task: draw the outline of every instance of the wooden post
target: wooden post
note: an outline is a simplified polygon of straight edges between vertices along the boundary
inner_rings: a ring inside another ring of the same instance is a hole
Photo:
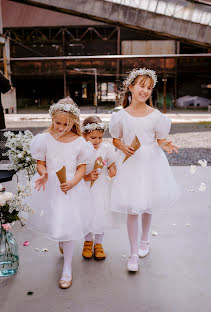
[[[166,79],[167,81],[166,76],[166,58],[164,58],[164,78],[163,80],[164,84],[163,88],[164,86],[163,99],[163,112],[165,115],[166,111]]]

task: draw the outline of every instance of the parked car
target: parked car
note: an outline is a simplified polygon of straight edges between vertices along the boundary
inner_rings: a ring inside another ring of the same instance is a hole
[[[189,95],[181,97],[176,100],[176,107],[181,108],[204,108],[208,107],[211,103],[211,99],[209,99],[197,96],[190,96]]]

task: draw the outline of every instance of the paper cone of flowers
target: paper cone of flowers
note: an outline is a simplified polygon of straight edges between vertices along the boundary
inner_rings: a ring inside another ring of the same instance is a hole
[[[64,165],[60,170],[56,172],[56,174],[61,184],[66,182],[66,168]],[[66,195],[66,192],[65,193]]]
[[[102,157],[101,156],[97,158],[94,165],[94,170],[98,169],[102,169],[104,165]],[[90,188],[92,187],[95,181],[91,181]]]
[[[135,152],[139,149],[141,145],[139,139],[138,140],[137,136],[135,136],[130,146],[134,148],[135,150]],[[123,161],[123,163],[130,157],[132,156],[126,156]]]

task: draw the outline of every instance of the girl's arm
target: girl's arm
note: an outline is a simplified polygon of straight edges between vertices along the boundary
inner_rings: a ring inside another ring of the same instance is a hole
[[[175,145],[171,142],[173,141],[169,141],[165,139],[157,139],[158,145],[165,151],[169,154],[171,154],[174,150],[174,152],[178,153],[178,146]]]
[[[126,145],[121,142],[121,139],[113,138],[113,145],[118,149],[122,151],[126,156],[130,156],[134,155],[135,151],[135,149],[129,145]]]
[[[38,188],[38,192],[43,186],[43,192],[45,189],[45,185],[48,179],[48,175],[46,166],[46,162],[45,161],[37,160],[37,172],[39,173],[40,177],[41,178],[38,178],[35,182],[35,189]]]
[[[84,176],[86,171],[86,164],[82,164],[77,167],[76,173],[73,179],[69,181],[65,182],[67,183],[62,183],[60,186],[62,191],[65,192],[66,192],[71,189],[79,183]]]
[[[115,162],[111,164],[108,168],[109,173],[109,177],[111,177],[111,178],[115,176],[116,176],[116,167]]]

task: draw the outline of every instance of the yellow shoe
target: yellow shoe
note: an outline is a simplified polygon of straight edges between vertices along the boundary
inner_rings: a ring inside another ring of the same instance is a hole
[[[85,259],[91,259],[93,255],[92,246],[93,248],[93,241],[85,241],[84,244],[83,250],[82,254]]]
[[[101,244],[96,244],[94,247],[94,256],[95,260],[104,260],[106,257],[106,255]]]

